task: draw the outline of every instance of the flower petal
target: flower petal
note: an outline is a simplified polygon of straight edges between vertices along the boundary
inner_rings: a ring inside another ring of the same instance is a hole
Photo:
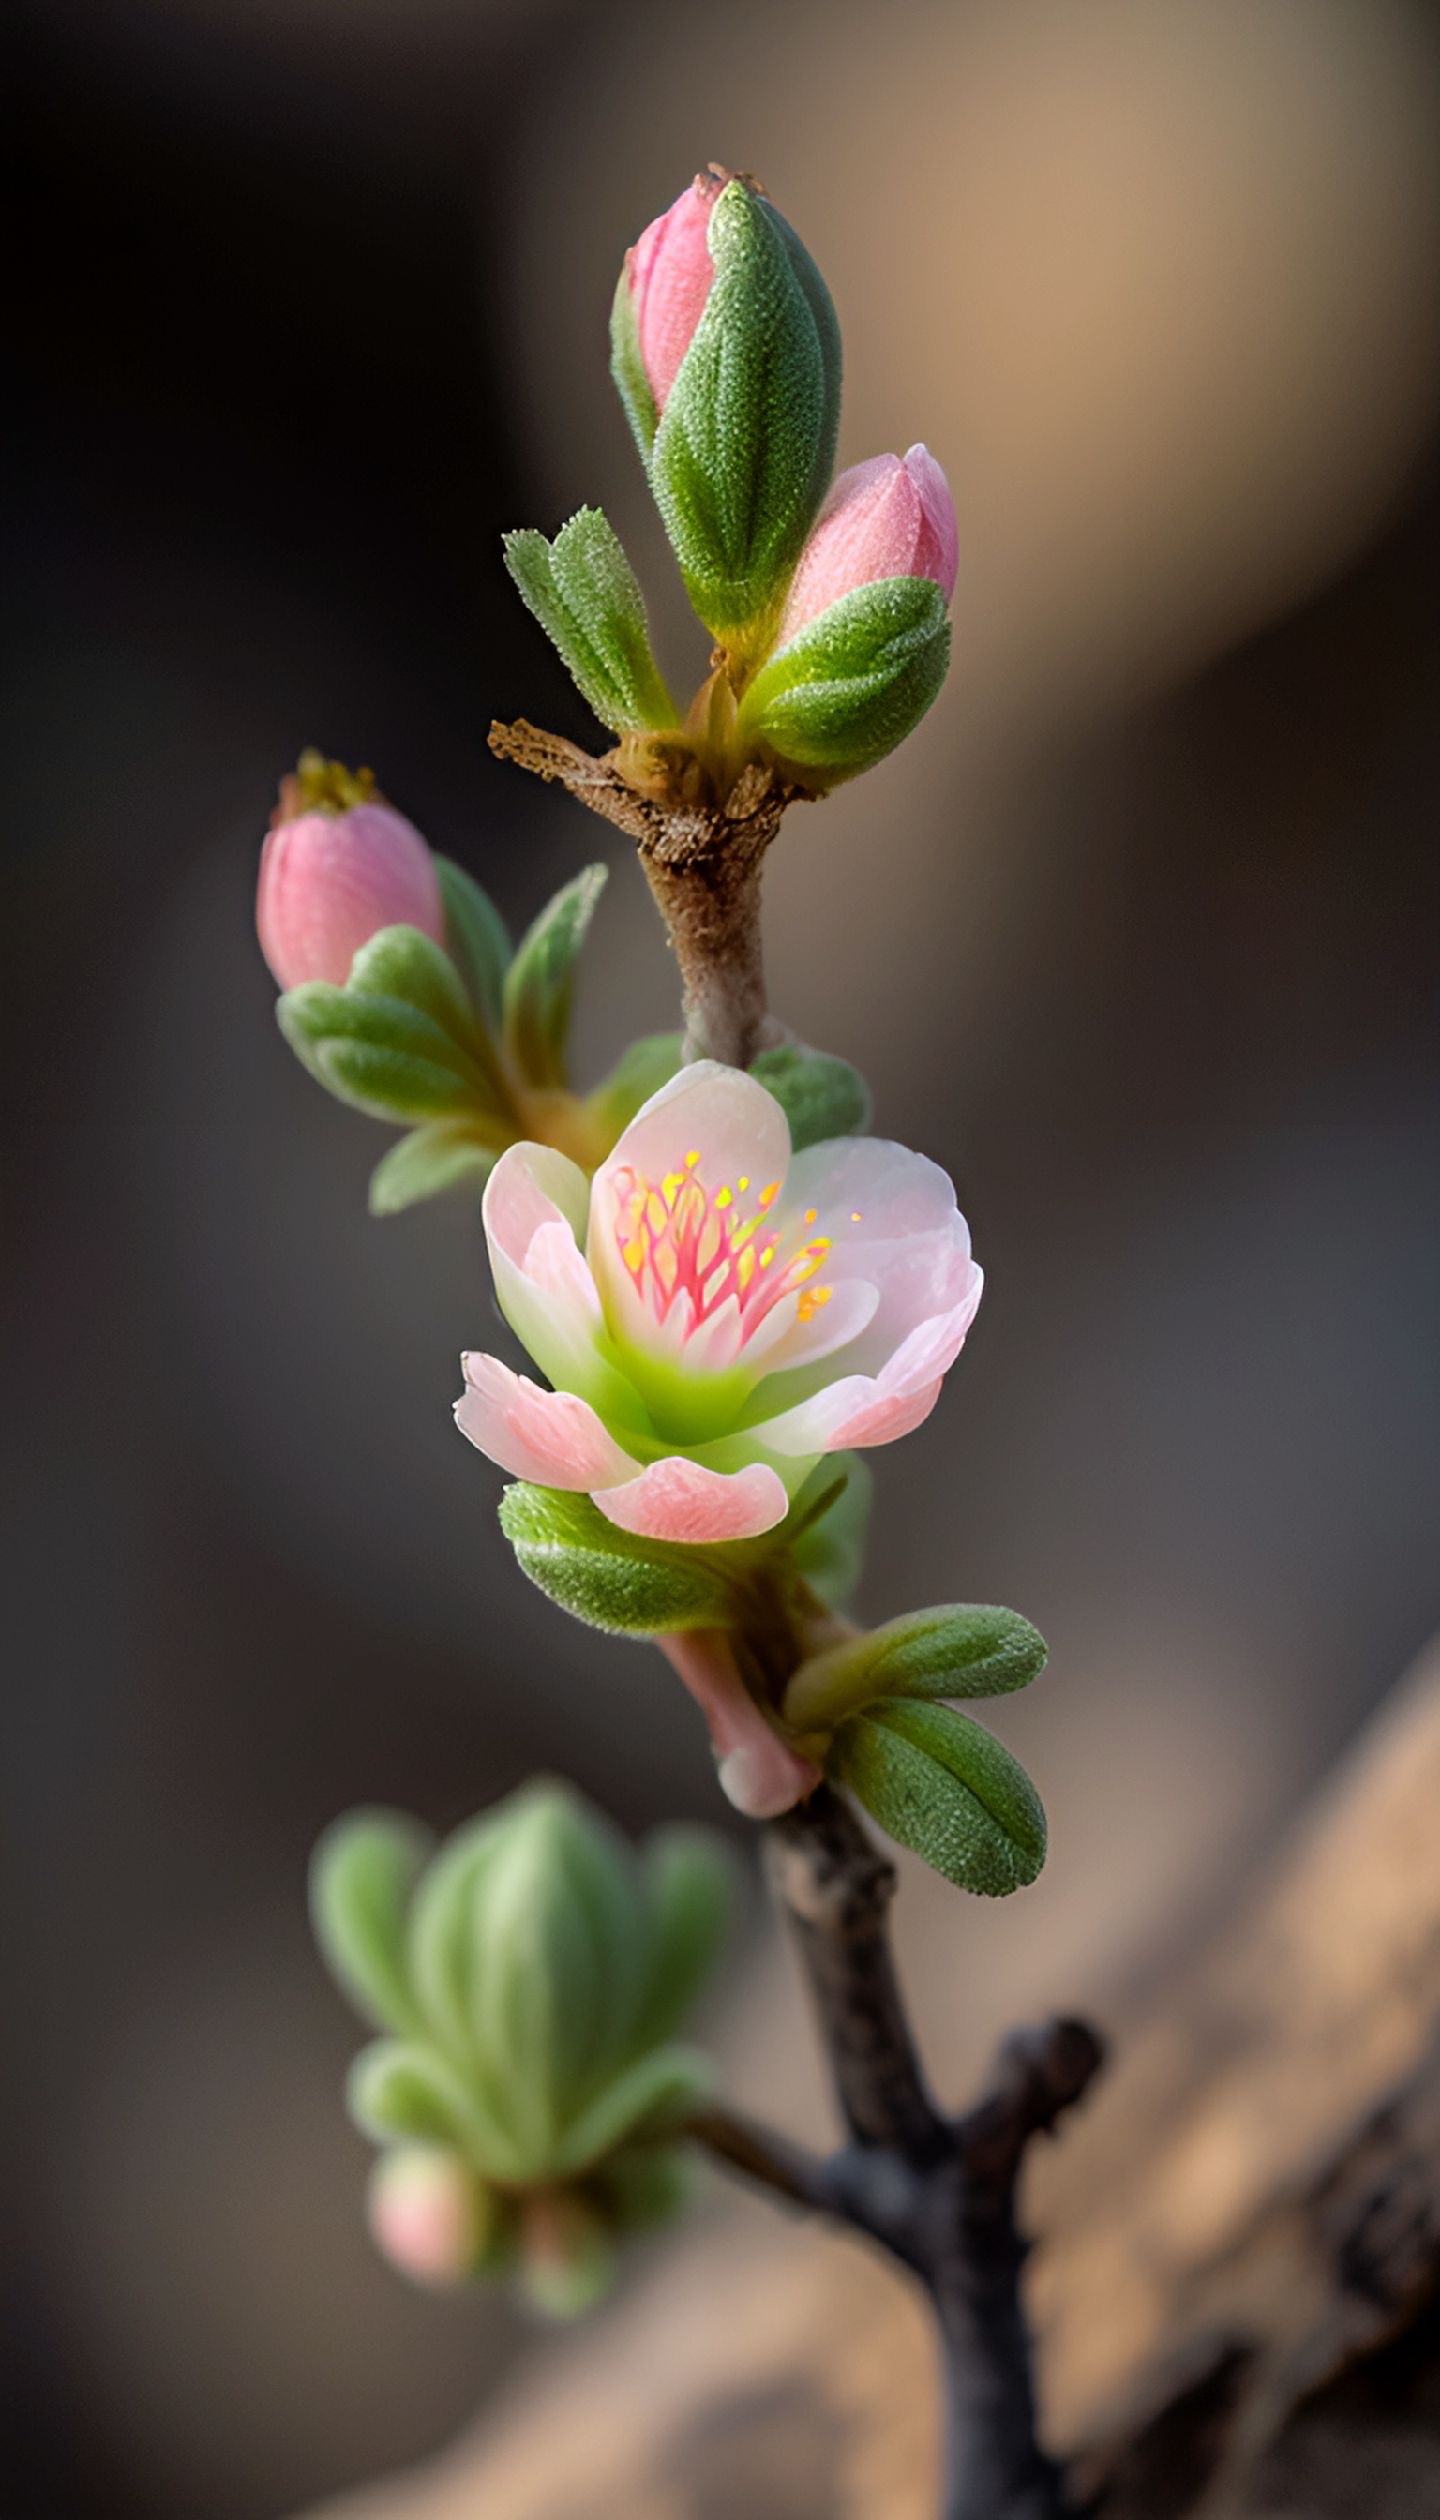
[[[548,1392],[488,1354],[467,1354],[461,1359],[467,1387],[454,1409],[460,1431],[489,1458],[514,1476],[553,1488],[581,1491],[632,1480],[638,1464],[615,1442],[590,1404],[571,1393]]]
[[[877,1376],[848,1375],[779,1414],[750,1428],[747,1439],[762,1451],[786,1458],[875,1445],[893,1440],[924,1421],[938,1398],[943,1376],[959,1352],[979,1304],[983,1275],[972,1263],[973,1280],[961,1302],[918,1326],[903,1342]]]
[[[949,1312],[969,1296],[975,1276],[967,1224],[957,1209],[953,1186],[940,1166],[894,1142],[859,1138],[824,1142],[797,1155],[785,1188],[782,1229],[797,1237],[813,1212],[815,1232],[827,1236],[830,1244],[817,1283],[839,1287],[857,1279],[878,1289],[878,1304],[854,1346],[853,1369],[866,1373],[878,1372],[912,1331],[937,1314]],[[801,1399],[815,1383],[812,1376],[777,1395],[777,1406]]]
[[[612,1523],[636,1535],[677,1542],[712,1543],[757,1536],[783,1520],[790,1504],[785,1487],[774,1468],[756,1461],[731,1474],[709,1469],[681,1455],[664,1457],[636,1476],[595,1491],[595,1503]]]

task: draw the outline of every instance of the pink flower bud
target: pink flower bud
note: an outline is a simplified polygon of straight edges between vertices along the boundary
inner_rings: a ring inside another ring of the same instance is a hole
[[[307,753],[297,773],[282,781],[280,801],[262,852],[257,898],[257,931],[267,965],[283,990],[317,979],[343,985],[357,951],[383,927],[408,923],[443,944],[445,915],[430,849],[412,824],[376,795],[370,773],[350,774]]]
[[[441,2149],[408,2144],[382,2156],[372,2172],[368,2203],[368,2220],[373,2240],[389,2262],[413,2281],[437,2288],[462,2283],[473,2271],[487,2241],[494,2216],[491,2194],[460,2159]]]
[[[707,240],[711,210],[719,194],[732,179],[724,169],[712,167],[700,175],[665,213],[650,224],[624,259],[640,357],[658,414],[662,412],[706,303],[714,273]]]
[[[789,591],[778,642],[781,649],[834,602],[866,584],[898,577],[927,577],[938,583],[948,602],[954,589],[958,565],[958,535],[954,507],[945,473],[923,444],[913,445],[903,459],[887,453],[848,469],[835,480],[811,531]]]

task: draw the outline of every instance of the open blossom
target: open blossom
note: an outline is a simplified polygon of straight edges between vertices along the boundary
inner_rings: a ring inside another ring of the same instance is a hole
[[[367,773],[352,779],[335,765],[311,767],[309,756],[298,774],[282,782],[281,802],[263,847],[257,895],[257,931],[267,965],[284,991],[315,980],[344,985],[356,953],[383,927],[413,925],[440,944],[445,933],[442,899],[431,851],[411,823],[371,791]]]
[[[557,1150],[525,1142],[506,1150],[486,1186],[484,1220],[499,1301],[507,1320],[553,1387],[548,1391],[489,1355],[466,1355],[457,1422],[470,1440],[512,1475],[552,1488],[586,1491],[617,1527],[660,1540],[705,1543],[755,1536],[775,1526],[825,1453],[887,1443],[924,1421],[972,1322],[983,1284],[946,1174],[902,1146],[872,1138],[832,1139],[792,1156],[784,1110],[759,1082],[739,1071],[704,1061],[682,1070],[642,1108],[591,1181]]]
[[[778,640],[780,649],[833,604],[865,584],[900,577],[928,577],[939,585],[948,603],[954,591],[958,565],[958,532],[953,502],[944,470],[919,442],[902,458],[887,453],[848,469],[836,479],[811,530],[789,591]]]

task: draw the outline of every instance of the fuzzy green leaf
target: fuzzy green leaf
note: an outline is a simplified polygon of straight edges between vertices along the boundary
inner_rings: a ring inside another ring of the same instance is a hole
[[[990,1606],[946,1605],[903,1616],[825,1651],[802,1666],[785,1691],[784,1712],[787,1723],[802,1732],[831,1727],[862,1708],[889,1697],[935,1700],[994,1697],[1024,1687],[1040,1673],[1047,1655],[1044,1641],[1030,1624],[1011,1610]]]
[[[947,1707],[903,1700],[890,1702],[853,1717],[836,1733],[826,1772],[849,1789],[884,1830],[958,1886],[986,1896],[1003,1896],[1035,1880],[1043,1864],[1047,1839],[1043,1807],[1025,1771],[1002,1745],[972,1720]]]
[[[555,894],[524,936],[506,977],[504,992],[504,1029],[507,1049],[516,1067],[534,1086],[561,1087],[566,1081],[565,1054],[570,1021],[575,963],[609,873],[605,865],[593,864]]]
[[[312,1074],[338,1097],[377,1117],[415,1122],[468,1113],[493,1115],[491,1091],[478,1065],[445,1028],[425,1011],[398,998],[367,996],[321,982],[309,982],[279,997],[276,1017],[288,1042]]]
[[[628,255],[616,288],[611,315],[611,373],[642,458],[648,468],[659,416],[641,355]]]
[[[717,633],[739,629],[774,612],[809,528],[828,472],[838,388],[833,398],[815,312],[792,258],[785,229],[771,207],[734,180],[720,193],[710,217],[709,246],[716,276],[653,439],[651,484],[692,601],[702,620]]]
[[[401,2139],[464,2145],[469,2137],[471,2114],[462,2085],[429,2049],[395,2040],[381,2040],[363,2049],[353,2062],[347,2082],[347,2106],[357,2127],[378,2142]]]
[[[653,2050],[605,2085],[581,2116],[573,2121],[556,2150],[551,2167],[555,2174],[575,2176],[638,2135],[661,2135],[673,2129],[708,2096],[713,2080],[707,2060],[697,2052],[674,2045]]]
[[[319,1841],[310,1867],[310,1904],[315,1934],[331,1972],[363,2013],[380,2027],[409,2031],[417,2019],[406,1948],[408,1910],[413,1890],[433,1846],[428,1832],[404,1814],[375,1810],[352,1813],[334,1824]]]
[[[763,744],[786,763],[830,786],[877,763],[912,731],[938,694],[949,662],[950,634],[942,589],[928,578],[902,577],[874,582],[836,600],[764,666],[746,692],[740,714],[740,736],[747,746]]]
[[[556,1603],[576,1617],[607,1632],[652,1635],[672,1630],[732,1624],[737,1614],[733,1575],[722,1550],[642,1539],[611,1524],[587,1495],[517,1483],[504,1489],[499,1508],[501,1524],[523,1571]]]
[[[872,1106],[868,1088],[860,1072],[845,1060],[795,1044],[782,1044],[758,1054],[749,1071],[780,1103],[786,1114],[794,1152],[834,1137],[863,1134],[869,1126]]]
[[[862,1456],[852,1453],[829,1456],[819,1464],[793,1504],[788,1524],[802,1526],[790,1542],[795,1564],[812,1590],[829,1609],[841,1610],[860,1581],[874,1486],[873,1475]],[[815,1501],[828,1496],[822,1512],[813,1513]]]
[[[386,1153],[371,1175],[369,1194],[370,1212],[378,1217],[394,1214],[464,1183],[477,1192],[483,1187],[501,1149],[495,1144],[486,1144],[469,1121],[434,1121],[405,1135]]]
[[[733,1867],[723,1843],[709,1831],[677,1824],[654,1833],[643,1850],[642,1873],[649,1911],[650,1943],[648,1982],[633,2037],[637,2049],[671,2036],[683,2020],[710,1969],[727,1924],[733,1891]]]
[[[643,595],[622,546],[601,510],[582,507],[551,542],[533,528],[510,533],[504,537],[505,563],[526,605],[545,630],[594,713],[610,730],[674,727],[678,714],[652,656]]]
[[[461,977],[448,953],[416,927],[400,924],[378,930],[354,955],[346,988],[355,997],[403,1001],[429,1017],[467,1057],[474,1055],[477,1028],[474,1011]]]
[[[677,1073],[683,1057],[683,1036],[677,1032],[642,1037],[630,1045],[609,1075],[587,1098],[587,1107],[613,1143],[645,1102]]]
[[[484,889],[455,862],[437,854],[433,860],[441,891],[449,951],[484,1027],[492,1035],[499,1032],[503,1011],[503,987],[513,948],[503,920]]]

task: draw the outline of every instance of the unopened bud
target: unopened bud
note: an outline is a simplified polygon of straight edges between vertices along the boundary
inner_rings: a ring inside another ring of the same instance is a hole
[[[377,794],[370,772],[351,773],[309,752],[286,780],[262,853],[257,899],[257,930],[266,962],[283,991],[317,980],[343,985],[356,953],[381,929],[401,924],[417,928],[437,943],[444,943],[445,925],[439,881],[429,848],[416,829]]]
[[[958,537],[955,510],[945,473],[923,444],[915,444],[902,459],[887,453],[846,470],[834,483],[806,543],[787,598],[778,641],[781,649],[830,605],[863,586],[891,578],[928,578],[938,584],[948,604],[954,590],[958,565]]]
[[[376,2245],[393,2266],[417,2283],[440,2289],[461,2284],[475,2271],[493,2234],[498,2202],[492,2190],[454,2154],[437,2146],[405,2145],[380,2156],[372,2173],[368,2201],[368,2221]]]

